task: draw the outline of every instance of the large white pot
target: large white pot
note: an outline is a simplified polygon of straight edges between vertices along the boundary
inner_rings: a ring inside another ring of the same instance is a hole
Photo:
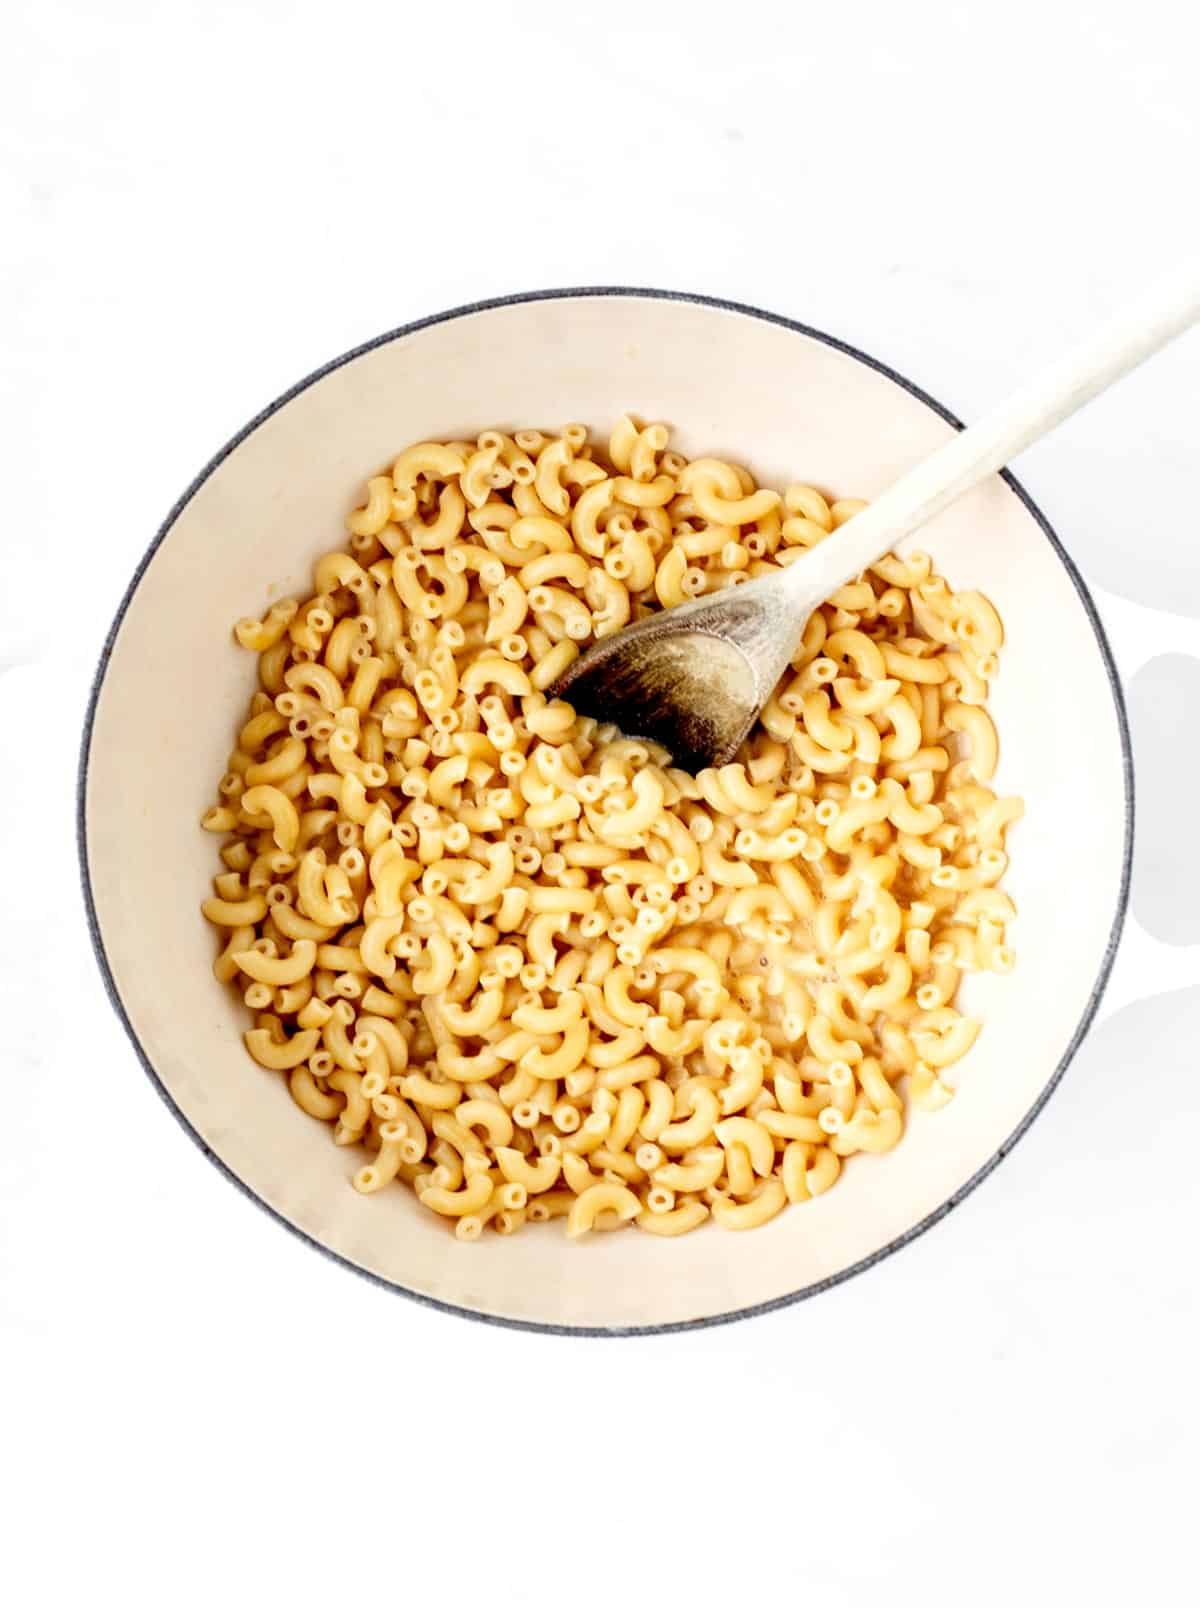
[[[459,309],[384,336],[304,380],[248,426],[202,472],[168,517],[133,579],[104,650],[84,737],[80,786],[81,854],[95,946],[112,998],[148,1074],[197,1141],[246,1192],[317,1246],[405,1294],[485,1319],[571,1330],[626,1332],[722,1320],[810,1295],[897,1248],[949,1210],[1011,1148],[1062,1075],[1093,1015],[1110,967],[1126,903],[1133,812],[1129,747],[1114,664],[1085,585],[1047,523],[1011,476],[994,477],[919,534],[954,587],[983,588],[1002,612],[1008,635],[992,705],[1003,747],[998,787],[1025,795],[1028,816],[1010,835],[1017,971],[971,979],[967,999],[986,1027],[962,1068],[958,1098],[936,1115],[915,1114],[897,1150],[850,1165],[834,1191],[743,1236],[708,1227],[676,1241],[623,1232],[568,1243],[561,1222],[460,1244],[401,1187],[366,1199],[347,1185],[359,1158],[295,1108],[279,1080],[247,1059],[241,1007],[212,977],[213,937],[197,911],[214,869],[214,841],[198,829],[253,684],[254,662],[232,644],[231,621],[307,584],[311,559],[343,540],[344,516],[363,479],[415,438],[469,436],[490,425],[553,427],[577,419],[603,430],[623,411],[671,422],[681,451],[730,454],[770,484],[796,478],[869,499],[955,428],[945,411],[883,366],[827,336],[755,310],[661,292],[589,290],[539,294]]]

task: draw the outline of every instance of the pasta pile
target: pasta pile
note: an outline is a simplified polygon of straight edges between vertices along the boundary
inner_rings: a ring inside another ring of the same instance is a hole
[[[797,485],[766,491],[736,464],[670,451],[667,428],[622,417],[601,457],[580,425],[409,447],[349,518],[350,544],[315,563],[314,595],[237,624],[237,641],[258,654],[260,683],[204,828],[228,837],[204,915],[223,932],[216,976],[239,986],[256,1022],[244,1039],[256,1062],[284,1073],[296,1104],[369,1153],[352,1182],[367,1194],[400,1179],[465,1240],[562,1215],[572,1236],[631,1222],[649,1234],[678,1235],[706,1221],[746,1229],[829,1190],[848,1156],[892,1149],[904,1131],[906,1105],[935,1109],[953,1097],[951,1072],[980,1029],[953,1004],[963,972],[1011,968],[1005,837],[1022,804],[990,790],[998,742],[984,705],[1003,637],[1000,618],[979,592],[953,593],[923,553],[886,557],[812,616],[800,651],[735,763],[690,776],[654,746],[624,739],[546,693],[587,644],[654,610],[789,564],[865,505]]]

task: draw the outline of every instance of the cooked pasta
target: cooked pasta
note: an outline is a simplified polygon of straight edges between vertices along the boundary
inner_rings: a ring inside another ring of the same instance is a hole
[[[756,1226],[829,1190],[847,1159],[895,1147],[911,1109],[944,1106],[981,1025],[954,1005],[963,973],[1012,969],[1005,837],[1022,804],[992,791],[998,737],[983,703],[1003,645],[1000,616],[979,592],[953,593],[925,554],[889,555],[815,611],[794,661],[734,763],[690,776],[653,745],[626,739],[547,695],[586,645],[657,609],[788,565],[866,505],[799,484],[771,492],[733,463],[672,453],[666,426],[622,418],[602,453],[580,425],[411,446],[348,518],[349,546],[316,562],[313,593],[237,623],[236,640],[259,654],[259,681],[204,828],[227,838],[204,914],[221,934],[215,975],[239,988],[253,1019],[245,1044],[259,1066],[283,1072],[296,1106],[369,1154],[352,1178],[363,1194],[404,1184],[463,1241],[563,1216],[570,1237],[625,1224],[670,1237],[709,1221],[733,1230]]]

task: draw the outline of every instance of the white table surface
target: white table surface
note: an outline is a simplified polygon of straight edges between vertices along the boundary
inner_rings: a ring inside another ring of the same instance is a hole
[[[347,1600],[588,1604],[643,1601],[975,1604],[1192,1600],[1194,1581],[1200,992],[1200,955],[1133,935],[1123,996],[1170,994],[1120,1011],[1093,1033],[1050,1105],[1005,1165],[940,1227],[870,1273],[814,1301],[746,1324],[654,1340],[574,1341],[484,1329],[392,1297],[315,1256],[229,1187],[160,1107],[106,1003],[84,930],[72,836],[77,745],[87,687],[105,630],[134,565],[174,498],[213,451],[264,403],[318,363],[388,327],[468,299],[543,285],[621,283],[695,289],[759,304],[833,332],[882,357],[967,418],[1196,239],[1197,24],[1167,0],[737,6],[286,4],[263,0],[15,0],[0,53],[0,422],[6,489],[0,605],[0,1015],[0,1597],[22,1608],[116,1593],[125,1604]],[[1029,455],[1019,469],[1115,620],[1124,670],[1158,645],[1197,647],[1200,336],[1192,335]],[[1133,908],[1158,939],[1200,940],[1200,886],[1168,842],[1196,844],[1194,726],[1200,662],[1161,658],[1132,688],[1146,821]]]

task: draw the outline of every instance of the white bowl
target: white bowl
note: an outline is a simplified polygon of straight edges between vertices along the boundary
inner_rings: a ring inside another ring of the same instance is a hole
[[[155,1087],[213,1161],[281,1222],[354,1268],[417,1299],[487,1320],[573,1332],[625,1333],[728,1320],[808,1296],[872,1264],[937,1221],[990,1171],[1030,1123],[1065,1070],[1098,1004],[1124,915],[1131,845],[1132,791],[1128,734],[1112,659],[1086,586],[1043,517],[1011,476],[995,477],[919,533],[953,586],[983,588],[1002,611],[1008,635],[992,706],[1003,744],[999,787],[1025,794],[1028,817],[1011,833],[1017,971],[971,979],[969,1003],[986,1021],[947,1109],[915,1117],[896,1151],[851,1164],[833,1191],[743,1236],[708,1227],[677,1241],[623,1232],[570,1244],[559,1222],[463,1245],[400,1187],[366,1199],[348,1186],[358,1160],[293,1105],[277,1076],[255,1067],[242,1047],[243,1010],[212,975],[213,937],[197,911],[214,869],[214,841],[199,829],[254,679],[253,661],[231,642],[231,621],[307,584],[311,559],[343,539],[343,519],[362,481],[412,439],[469,435],[491,425],[609,425],[622,410],[670,422],[684,453],[715,452],[744,461],[768,484],[799,478],[847,495],[872,497],[957,427],[945,410],[884,366],[821,333],[746,307],[660,292],[604,289],[540,293],[462,308],[389,333],[306,378],[252,422],[206,466],[169,515],[132,580],[103,651],[83,739],[79,802],[83,878],[97,956],[115,1007]]]

